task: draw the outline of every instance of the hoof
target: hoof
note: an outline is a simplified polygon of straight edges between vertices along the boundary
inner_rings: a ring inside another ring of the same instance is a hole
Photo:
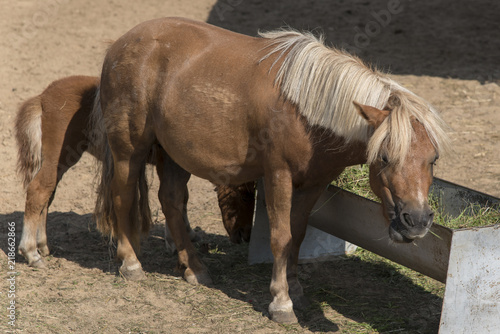
[[[18,253],[24,257],[28,262],[28,266],[31,267],[39,269],[43,269],[47,268],[42,258],[38,252],[38,251],[27,252],[20,247],[18,251]]]
[[[50,253],[50,251],[47,245],[38,248],[39,252],[43,258],[44,257],[45,257],[49,255]]]
[[[184,275],[185,280],[189,283],[193,285],[197,285],[199,284],[207,286],[209,286],[213,285],[213,282],[211,278],[208,273],[208,272],[204,271],[197,274],[196,274],[189,268],[185,270]]]
[[[310,301],[306,297],[302,295],[302,296],[294,298],[292,298],[293,302],[293,308],[302,311],[308,309],[311,305]]]
[[[273,301],[269,306],[269,312],[271,316],[271,320],[281,324],[290,324],[297,323],[298,321],[294,313],[293,309],[293,305],[291,300],[282,302],[278,303],[279,302]]]
[[[39,259],[33,262],[29,263],[29,266],[34,268],[41,269],[45,269],[47,268],[45,263],[42,258],[39,258]]]
[[[275,311],[271,313],[271,320],[281,324],[293,324],[298,322],[298,321],[293,311]]]
[[[120,274],[127,280],[134,281],[146,280],[146,276],[139,263],[137,268],[131,268],[136,266],[137,265],[128,266],[122,265],[119,270]]]

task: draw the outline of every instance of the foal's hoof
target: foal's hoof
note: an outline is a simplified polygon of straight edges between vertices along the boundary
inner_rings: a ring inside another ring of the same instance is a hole
[[[298,321],[293,311],[273,311],[275,312],[271,312],[271,320],[281,324],[293,324],[298,322]]]
[[[139,263],[138,267],[135,266],[137,265],[128,266],[122,265],[119,270],[120,274],[127,280],[134,281],[146,280],[146,276]]]
[[[196,285],[201,284],[206,286],[210,286],[213,285],[213,282],[207,271],[196,274],[189,268],[185,270],[184,275],[185,280],[189,283],[193,285]]]
[[[39,252],[43,258],[44,257],[45,257],[49,255],[50,254],[50,250],[49,250],[48,246],[44,245],[46,246],[42,246],[38,248]]]
[[[27,252],[22,250],[24,249],[20,248],[19,249],[18,253],[24,257],[25,257],[28,262],[28,266],[31,267],[39,269],[45,269],[46,267],[45,263],[40,255],[36,250],[33,252]]]
[[[42,258],[37,259],[37,260],[30,263],[29,262],[29,266],[38,269],[45,269],[47,268],[45,263]]]

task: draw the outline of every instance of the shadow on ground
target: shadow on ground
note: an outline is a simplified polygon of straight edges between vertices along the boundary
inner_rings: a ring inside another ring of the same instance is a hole
[[[324,33],[329,44],[344,48],[383,69],[395,74],[409,74],[459,78],[461,79],[498,82],[500,75],[498,64],[500,57],[500,2],[457,0],[420,1],[400,0],[362,0],[354,1],[340,0],[292,1],[232,0],[219,0],[212,9],[207,22],[225,28],[242,33],[255,36],[259,30],[268,30],[288,26],[298,29],[312,30],[318,33]]]
[[[335,332],[340,330],[334,320],[337,312],[361,325],[367,323],[374,329],[380,332],[395,331],[426,333],[436,333],[438,328],[442,299],[414,284],[411,280],[387,264],[363,261],[358,256],[340,257],[337,261],[300,265],[299,278],[312,305],[306,310],[297,312],[300,325],[312,331],[327,332]],[[235,245],[231,243],[227,237],[213,234],[205,234],[202,241],[196,245],[203,260],[209,269],[214,282],[214,289],[221,291],[229,297],[240,300],[251,305],[257,311],[268,317],[267,307],[271,300],[269,289],[272,266],[268,264],[249,266],[247,262],[248,244]],[[80,215],[71,212],[67,213],[53,212],[48,217],[48,235],[52,258],[62,258],[75,263],[84,268],[96,268],[106,273],[117,274],[118,263],[114,260],[115,249],[95,228],[90,214]],[[146,273],[173,276],[181,276],[176,269],[177,258],[166,253],[164,241],[164,224],[154,224],[148,238],[143,241],[140,259]],[[2,222],[16,222],[16,239],[19,244],[22,231],[22,211],[0,216]],[[17,263],[24,263],[17,270],[26,270],[25,261],[18,256]],[[6,235],[7,224],[1,224],[0,235]],[[7,244],[2,241],[0,249],[7,254]],[[48,262],[49,270],[64,270],[60,267],[51,267],[52,262]]]

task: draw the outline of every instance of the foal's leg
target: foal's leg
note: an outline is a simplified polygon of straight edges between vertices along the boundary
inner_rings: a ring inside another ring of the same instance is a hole
[[[271,249],[274,257],[274,261],[270,291],[274,299],[269,306],[269,310],[272,320],[281,323],[293,323],[298,322],[293,310],[293,304],[289,296],[288,290],[287,273],[287,263],[290,255],[292,243],[292,238],[290,226],[290,214],[292,198],[292,181],[290,172],[287,170],[273,171],[265,175],[264,180],[267,208],[270,224],[270,233]]]
[[[40,268],[44,268],[45,265],[41,256],[46,256],[49,252],[45,230],[46,224],[46,219],[49,202],[55,190],[57,183],[57,166],[44,162],[40,170],[28,186],[26,198],[23,228],[21,240],[19,247],[19,253],[27,259],[29,266]],[[40,254],[37,250],[40,249]]]
[[[44,209],[41,215],[42,219],[40,224],[37,230],[37,247],[39,252],[42,257],[49,256],[50,252],[48,245],[47,236],[47,220],[48,210],[54,198],[58,182],[60,181],[60,178],[58,177],[56,184],[47,204]]]
[[[77,153],[73,150],[73,159],[66,159],[66,152],[64,149],[59,156],[58,146],[45,143],[44,147],[56,147],[52,150],[45,150],[44,155],[44,159],[40,170],[28,186],[26,198],[23,231],[19,248],[19,253],[27,259],[29,266],[40,268],[44,268],[45,265],[41,257],[49,255],[49,249],[47,244],[46,225],[48,210],[54,197],[57,186],[65,172],[79,160],[83,152]]]
[[[309,303],[303,292],[303,288],[299,282],[297,272],[299,252],[301,244],[305,236],[309,216],[315,203],[323,191],[324,187],[317,187],[304,190],[294,190],[293,197],[291,215],[292,243],[292,248],[287,267],[287,276],[289,287],[289,293],[294,305],[295,309],[303,309],[308,307]]]
[[[211,279],[206,268],[196,254],[196,250],[191,242],[190,237],[186,228],[186,219],[187,183],[191,175],[177,164],[165,153],[164,156],[164,165],[159,192],[159,197],[169,230],[173,238],[178,254],[179,265],[185,269],[184,277],[188,283],[195,284],[201,284],[208,285],[212,283]]]
[[[64,174],[73,166],[78,162],[85,151],[83,147],[75,146],[70,143],[63,148],[60,154],[58,166],[56,166],[51,163],[51,155],[46,154],[45,160],[43,166],[50,169],[51,168],[57,169],[57,178],[48,202],[43,211],[41,216],[42,218],[37,230],[37,247],[40,254],[45,257],[50,253],[47,242],[47,236],[46,229],[48,210],[54,198],[57,187]],[[77,137],[82,141],[81,137]],[[57,148],[53,150],[57,152]]]

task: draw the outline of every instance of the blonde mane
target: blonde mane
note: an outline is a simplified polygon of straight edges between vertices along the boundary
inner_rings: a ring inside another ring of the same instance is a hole
[[[397,165],[403,162],[410,148],[413,132],[411,119],[415,118],[423,125],[437,151],[445,151],[449,145],[445,129],[445,125],[435,110],[424,100],[389,78],[384,74],[368,67],[359,59],[343,51],[326,47],[322,37],[317,38],[310,33],[302,33],[291,30],[278,30],[259,34],[264,38],[270,39],[266,49],[272,49],[259,61],[263,61],[274,54],[278,54],[270,69],[282,60],[274,82],[279,85],[284,96],[298,107],[299,111],[311,125],[321,126],[344,138],[346,142],[361,141],[367,144],[367,163],[373,162],[383,149],[391,162]],[[353,101],[380,109],[389,108],[393,111],[375,132],[356,110]]]

